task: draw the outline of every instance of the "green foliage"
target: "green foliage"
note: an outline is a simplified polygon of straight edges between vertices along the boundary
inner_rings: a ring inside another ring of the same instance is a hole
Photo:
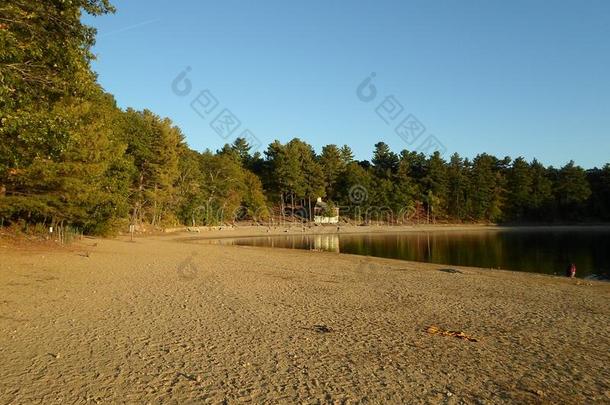
[[[179,185],[181,200],[178,210],[178,216],[182,222],[191,225],[213,225],[237,220],[250,219],[257,221],[266,220],[270,215],[260,179],[251,172],[243,167],[240,160],[236,159],[234,155],[223,153],[214,154],[207,152],[201,154],[188,150],[184,152],[184,159],[180,166]]]
[[[601,170],[596,168],[588,171],[587,176],[592,192],[588,205],[590,216],[605,221],[610,221],[610,164],[606,164]]]
[[[337,206],[336,208],[335,204],[331,201],[325,205],[323,211],[322,209],[321,215],[327,217],[334,217],[336,216],[336,212]]]
[[[60,117],[61,124],[47,130],[48,138],[62,139],[62,147],[46,154],[36,146],[29,149],[41,151],[26,159],[25,153],[20,156],[25,162],[8,170],[2,182],[6,188],[6,194],[0,206],[0,215],[10,219],[27,217],[30,221],[55,223],[68,222],[89,232],[96,232],[108,228],[106,224],[125,214],[126,202],[124,173],[129,170],[123,158],[124,147],[116,138],[112,130],[113,116],[116,112],[113,100],[100,94],[89,100],[66,98],[55,104],[49,115]]]
[[[244,185],[244,192],[242,198],[242,205],[246,210],[246,218],[250,218],[256,221],[263,221],[268,219],[270,215],[270,212],[268,208],[261,181],[256,175],[249,171],[244,171],[244,175],[243,179]]]
[[[390,150],[389,146],[383,142],[378,142],[380,143],[375,144],[375,150],[374,150],[372,162],[374,166],[374,170],[377,177],[382,178],[390,179],[397,169],[398,165],[398,158],[396,154]]]
[[[35,109],[51,105],[64,96],[87,95],[95,78],[89,67],[93,55],[90,50],[95,41],[95,30],[81,23],[82,10],[91,15],[99,15],[115,11],[107,0],[36,1],[14,0],[0,5],[0,70],[2,79],[0,83],[0,109],[4,111],[17,108]]]
[[[498,159],[488,154],[480,154],[473,161],[471,172],[470,208],[469,212],[471,217],[475,220],[482,220],[495,221],[499,219],[502,211],[502,195],[499,182],[500,174],[497,170]]]
[[[265,152],[268,164],[266,174],[268,178],[266,183],[272,196],[278,196],[282,204],[287,203],[294,209],[296,201],[300,200],[304,204],[305,200],[314,201],[319,197],[325,197],[325,177],[324,170],[318,160],[312,147],[299,139],[295,138],[283,146],[279,141],[274,141]]]
[[[133,222],[147,222],[153,225],[172,225],[175,217],[174,212],[178,203],[177,198],[179,194],[174,187],[179,180],[179,155],[185,147],[184,138],[180,130],[171,123],[167,118],[163,119],[148,110],[140,111],[129,109],[122,114],[120,135],[122,140],[127,146],[126,152],[131,157],[134,169],[132,173],[130,192],[131,217]]]
[[[24,218],[29,222],[56,223],[70,223],[89,232],[99,232],[124,213],[124,197],[119,173],[123,165],[121,158],[123,147],[116,139],[113,129],[113,119],[116,109],[112,96],[104,95],[95,82],[95,77],[89,66],[92,56],[90,49],[94,41],[94,30],[80,23],[81,11],[97,15],[112,11],[112,7],[105,1],[90,0],[65,2],[37,2],[15,1],[1,5],[0,36],[0,215],[9,222]]]
[[[344,174],[339,180],[337,185],[339,192],[338,202],[342,215],[348,216],[358,220],[362,219],[370,207],[373,200],[371,200],[374,183],[374,179],[371,173],[356,162],[351,162],[346,167]]]
[[[447,213],[449,217],[454,218],[458,220],[462,220],[466,219],[466,203],[468,196],[468,191],[470,188],[468,174],[468,163],[456,153],[451,156],[451,158],[447,168],[447,195],[446,199],[447,209]]]
[[[322,148],[322,152],[319,161],[322,171],[325,184],[325,194],[331,199],[336,198],[337,194],[336,186],[339,178],[344,172],[346,164],[344,160],[340,149],[335,145],[327,145]]]
[[[509,217],[517,220],[521,220],[526,218],[527,209],[530,204],[530,201],[533,190],[533,180],[530,165],[521,156],[512,162],[512,166],[508,172],[507,180],[508,208],[507,213]]]
[[[583,214],[584,205],[591,195],[591,191],[589,183],[587,179],[585,170],[580,167],[575,165],[573,161],[571,161],[558,171],[554,187],[554,192],[559,211],[561,216],[568,219],[579,219]]]
[[[441,157],[439,152],[435,152],[428,160],[426,166],[425,175],[421,181],[423,190],[425,194],[425,202],[429,212],[434,217],[441,215],[447,212],[448,201],[448,171],[446,162]]]

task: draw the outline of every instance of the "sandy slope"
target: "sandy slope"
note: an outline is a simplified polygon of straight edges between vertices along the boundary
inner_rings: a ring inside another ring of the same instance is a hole
[[[81,403],[85,402],[122,403],[262,402],[283,403],[405,403],[610,403],[610,283],[578,281],[531,274],[463,268],[457,273],[443,271],[443,266],[326,253],[212,245],[182,240],[185,234],[128,241],[86,240],[73,250],[56,251],[0,247],[0,403]],[[481,340],[477,343],[425,333],[429,324],[464,332]]]

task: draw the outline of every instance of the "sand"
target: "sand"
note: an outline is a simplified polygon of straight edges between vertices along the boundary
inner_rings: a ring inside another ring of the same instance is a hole
[[[193,234],[179,233],[166,236],[116,240],[86,239],[67,249],[34,246],[16,247],[0,239],[0,403],[239,403],[446,403],[450,404],[541,403],[610,403],[610,283],[504,271],[435,265],[339,254],[212,244],[193,238]],[[430,326],[466,333],[477,342],[425,332]]]

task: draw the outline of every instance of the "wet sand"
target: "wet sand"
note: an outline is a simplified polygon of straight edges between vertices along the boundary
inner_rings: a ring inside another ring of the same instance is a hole
[[[192,403],[196,402],[311,403],[610,403],[610,283],[495,270],[436,265],[329,253],[219,245],[200,242],[189,232],[159,237],[111,240],[86,239],[65,250],[41,246],[16,247],[0,241],[0,403]],[[426,332],[432,324],[443,330],[462,331],[477,342]],[[216,231],[195,236],[245,236],[247,231]]]

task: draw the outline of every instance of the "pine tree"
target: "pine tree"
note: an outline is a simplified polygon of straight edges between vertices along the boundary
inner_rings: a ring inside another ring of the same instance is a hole
[[[392,207],[398,219],[402,221],[409,220],[412,215],[417,204],[418,194],[418,187],[415,181],[411,175],[411,163],[409,160],[410,156],[407,150],[403,150],[400,154],[399,162],[396,176],[395,177],[394,200],[392,204]]]
[[[498,169],[499,162],[497,158],[484,153],[477,156],[473,161],[470,179],[471,186],[470,195],[470,214],[474,220],[496,221],[501,218],[502,213],[501,176]]]
[[[531,192],[528,207],[528,211],[527,218],[534,220],[547,220],[552,212],[551,206],[554,198],[552,188],[552,183],[548,169],[538,161],[535,158],[530,165],[531,185]]]
[[[346,164],[342,158],[341,150],[335,145],[327,145],[322,148],[322,152],[319,160],[322,170],[325,183],[325,193],[330,200],[335,200],[337,197],[337,192],[336,185],[339,178],[345,169]]]
[[[586,172],[580,166],[576,166],[572,160],[558,171],[558,175],[554,187],[554,192],[559,207],[561,218],[570,220],[581,219],[585,212],[585,203],[592,193],[587,179]]]
[[[451,157],[447,170],[447,211],[449,216],[455,219],[460,220],[465,219],[467,209],[466,204],[466,194],[468,190],[467,179],[466,166],[463,159],[456,153],[451,156]]]
[[[114,11],[107,1],[92,0],[65,2],[11,2],[2,6],[2,28],[0,32],[0,152],[0,187],[1,192],[0,213],[5,219],[25,218],[30,222],[68,223],[92,231],[104,231],[114,218],[122,215],[120,174],[125,165],[121,160],[121,145],[113,137],[112,117],[116,108],[111,97],[104,95],[95,82],[95,77],[89,66],[93,56],[90,49],[94,42],[94,29],[81,24],[81,10],[93,15]],[[110,173],[118,175],[113,181],[107,177]]]
[[[180,175],[178,161],[180,151],[184,146],[183,142],[184,138],[179,129],[173,125],[169,119],[162,119],[153,113],[147,110],[140,112],[130,109],[124,113],[122,135],[124,141],[127,145],[127,152],[133,159],[135,167],[130,201],[132,206],[132,222],[148,222],[155,226],[176,223],[174,210],[178,205],[178,199],[174,189],[174,185]]]
[[[446,162],[441,158],[440,154],[437,150],[426,162],[426,174],[421,181],[423,187],[427,209],[434,220],[435,216],[446,214],[448,195],[448,182]]]
[[[609,221],[610,219],[610,164],[606,164],[602,169],[592,169],[587,172],[587,176],[592,192],[589,204],[588,216],[602,220]]]
[[[529,207],[531,203],[531,197],[533,190],[532,186],[533,182],[530,166],[521,156],[513,161],[507,177],[507,218],[511,220],[524,220]]]
[[[251,147],[248,143],[246,139],[241,137],[237,137],[231,146],[231,150],[236,154],[243,168],[249,168],[252,163],[253,158],[250,153]]]
[[[353,153],[351,149],[348,145],[345,145],[341,147],[340,151],[341,159],[343,163],[345,166],[350,163],[354,162],[354,158]]]
[[[396,171],[398,167],[398,157],[395,153],[391,151],[388,145],[383,142],[378,142],[380,143],[375,144],[375,148],[372,161],[374,168],[376,176],[380,178],[391,179],[392,176]]]

